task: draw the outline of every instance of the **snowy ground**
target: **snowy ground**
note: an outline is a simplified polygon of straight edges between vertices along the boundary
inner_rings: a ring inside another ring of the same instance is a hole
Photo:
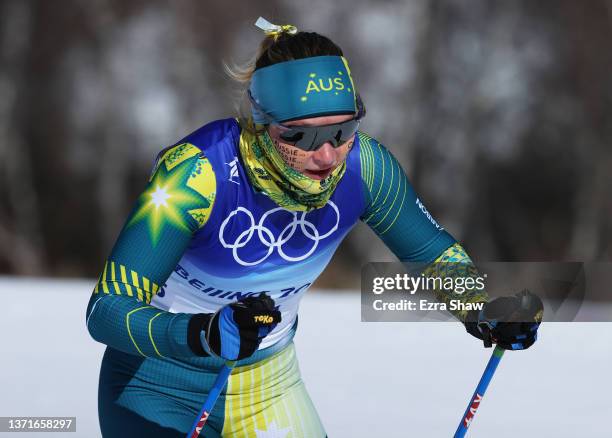
[[[485,350],[455,323],[360,323],[359,294],[309,292],[304,299],[300,314],[300,326],[296,341],[303,377],[331,437],[451,437],[492,350]],[[84,311],[94,281],[59,281],[0,278],[0,299],[3,305],[0,321],[0,416],[77,416],[77,433],[65,433],[67,437],[99,437],[96,401],[97,379],[103,346],[90,339],[84,325]],[[539,342],[530,351],[506,353],[470,429],[469,437],[611,437],[609,421],[612,416],[612,382],[610,368],[612,361],[612,323],[552,323],[541,326]]]

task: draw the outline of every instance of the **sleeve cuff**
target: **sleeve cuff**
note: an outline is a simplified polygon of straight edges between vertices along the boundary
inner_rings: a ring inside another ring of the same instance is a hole
[[[210,314],[194,314],[190,319],[188,325],[187,341],[188,345],[195,355],[203,357],[210,355],[204,350],[200,338],[200,334],[208,324],[212,315]]]

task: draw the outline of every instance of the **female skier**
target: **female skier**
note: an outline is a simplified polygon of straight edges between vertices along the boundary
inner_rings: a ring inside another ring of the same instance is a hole
[[[99,385],[99,421],[104,437],[184,437],[191,427],[224,361],[238,361],[202,433],[206,437],[326,437],[324,428],[301,380],[292,339],[296,330],[299,301],[330,260],[337,247],[358,220],[365,221],[401,261],[458,262],[438,275],[461,275],[473,266],[462,246],[431,217],[415,193],[398,162],[384,146],[358,129],[365,112],[343,51],[328,38],[313,32],[298,32],[293,25],[276,26],[259,19],[266,35],[253,62],[241,78],[248,86],[251,114],[209,123],[159,153],[147,185],[130,214],[104,266],[86,312],[87,327],[93,339],[108,345],[102,362]],[[498,322],[507,310],[486,313],[493,300],[480,312],[455,312],[470,334],[509,349],[528,348],[535,340],[538,321],[518,327]],[[489,301],[484,292],[458,294],[438,291],[439,300],[459,299],[465,303]],[[518,295],[505,300],[514,303],[521,299]]]

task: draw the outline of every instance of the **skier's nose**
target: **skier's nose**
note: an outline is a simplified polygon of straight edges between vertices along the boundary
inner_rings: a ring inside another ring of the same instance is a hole
[[[326,142],[318,149],[314,152],[313,156],[313,160],[316,165],[322,168],[327,168],[334,164],[336,160],[336,156],[335,151],[330,142]]]

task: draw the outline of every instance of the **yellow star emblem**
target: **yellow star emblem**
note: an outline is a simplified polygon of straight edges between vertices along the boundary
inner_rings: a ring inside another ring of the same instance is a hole
[[[169,171],[165,165],[160,165],[143,193],[139,197],[139,207],[128,222],[127,228],[142,221],[146,223],[153,246],[157,244],[160,235],[165,227],[171,227],[186,232],[190,232],[187,211],[199,208],[206,208],[210,206],[209,200],[188,186],[187,181],[191,174],[193,166],[193,159],[189,159]]]

